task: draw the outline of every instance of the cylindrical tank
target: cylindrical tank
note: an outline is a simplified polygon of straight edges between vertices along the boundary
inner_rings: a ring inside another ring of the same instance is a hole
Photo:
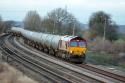
[[[23,36],[27,38],[28,39],[32,40],[32,41],[40,43],[41,33],[34,32],[26,30],[25,30],[21,32]]]
[[[28,39],[38,43],[40,43],[44,46],[48,47],[49,48],[58,49],[59,40],[60,40],[62,36],[49,34],[42,33],[34,32],[27,30],[23,30],[25,29],[13,27],[12,30],[12,31],[16,32],[20,32],[22,35],[23,36]]]
[[[23,28],[13,27],[11,29],[12,32],[17,33],[21,33],[21,30],[23,30]]]
[[[61,36],[48,34],[46,38],[45,39],[45,43],[44,43],[47,47],[55,49],[58,49],[59,40],[61,39]]]

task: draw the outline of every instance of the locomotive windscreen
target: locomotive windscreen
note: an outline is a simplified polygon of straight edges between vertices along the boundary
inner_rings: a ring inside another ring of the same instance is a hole
[[[69,46],[72,47],[86,47],[87,45],[86,46],[86,42],[83,38],[79,37],[75,37],[77,38],[72,38],[74,39],[70,40]]]
[[[86,47],[86,42],[82,41],[71,41],[70,43],[70,47]]]

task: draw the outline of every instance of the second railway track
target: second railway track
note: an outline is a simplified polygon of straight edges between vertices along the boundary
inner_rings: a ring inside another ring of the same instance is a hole
[[[113,79],[115,80],[119,80],[114,82],[123,83],[125,82],[125,76],[113,73],[110,71],[109,71],[102,69],[96,67],[91,65],[85,64],[79,64],[81,65],[77,65],[85,69],[98,73]],[[19,42],[21,43],[20,40]],[[38,51],[37,50],[37,52],[38,52]]]
[[[111,71],[107,71],[103,69],[101,69],[89,64],[79,64],[81,65],[77,65],[79,66],[86,69],[91,70],[91,71],[99,73],[108,77],[110,77],[120,81],[124,83],[125,83],[125,76],[113,73]]]

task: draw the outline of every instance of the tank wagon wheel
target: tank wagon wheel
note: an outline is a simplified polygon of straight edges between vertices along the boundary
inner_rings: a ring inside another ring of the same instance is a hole
[[[53,55],[56,56],[56,52],[57,51],[53,50]]]
[[[26,40],[26,44],[28,44],[28,40]]]
[[[57,58],[58,53],[59,52],[55,51],[55,55]]]
[[[60,52],[58,50],[55,54],[56,57],[59,57]]]
[[[44,47],[43,52],[46,52],[46,49]]]
[[[30,46],[32,46],[32,42],[30,42]]]
[[[41,48],[40,46],[38,50],[42,51],[41,50]]]
[[[33,43],[31,41],[31,45],[33,48]]]
[[[42,45],[41,50],[43,53],[44,51],[44,47]]]
[[[24,43],[26,43],[26,40],[24,40]]]
[[[31,40],[29,44],[31,47],[32,43]]]
[[[66,55],[66,60],[69,60],[70,58],[68,52]]]
[[[48,55],[50,52],[50,50],[48,48],[47,51]]]
[[[40,47],[39,44],[37,44],[37,48],[39,51]]]
[[[28,45],[32,46],[31,45],[31,43],[30,40]]]
[[[39,46],[39,50],[43,49],[42,48],[40,44]]]
[[[29,46],[30,42],[28,39],[28,44]]]
[[[47,52],[49,54],[51,54],[51,49],[48,49]]]
[[[35,47],[35,45],[36,44],[32,43],[32,46]]]
[[[40,50],[40,48],[41,48],[39,44],[38,45],[38,50]]]
[[[35,42],[34,45],[34,46],[37,50],[37,47],[35,46],[37,46]]]
[[[35,48],[38,49],[38,46],[35,42]]]
[[[44,49],[43,46],[41,51],[44,52]]]
[[[50,49],[49,52],[49,54],[51,54],[55,56],[55,52],[54,49]]]

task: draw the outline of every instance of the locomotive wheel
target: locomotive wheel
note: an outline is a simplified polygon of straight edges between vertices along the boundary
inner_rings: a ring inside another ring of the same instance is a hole
[[[44,52],[44,48],[42,48],[43,53]]]
[[[53,55],[56,56],[56,54],[57,53],[53,52]]]
[[[48,48],[47,51],[48,55],[50,51],[49,50]]]
[[[42,50],[44,53],[44,48]]]
[[[56,58],[58,56],[58,52],[56,52],[55,54]]]
[[[59,57],[60,53],[60,52],[57,51],[56,53],[56,57]]]
[[[67,60],[71,59],[69,58],[69,54],[66,54],[66,60]]]
[[[86,59],[86,55],[84,55],[83,59],[85,60]]]
[[[40,45],[39,50],[42,50],[41,46]]]
[[[35,46],[34,42],[33,45],[32,43],[33,47]]]
[[[48,50],[48,54],[51,54],[51,50]]]

